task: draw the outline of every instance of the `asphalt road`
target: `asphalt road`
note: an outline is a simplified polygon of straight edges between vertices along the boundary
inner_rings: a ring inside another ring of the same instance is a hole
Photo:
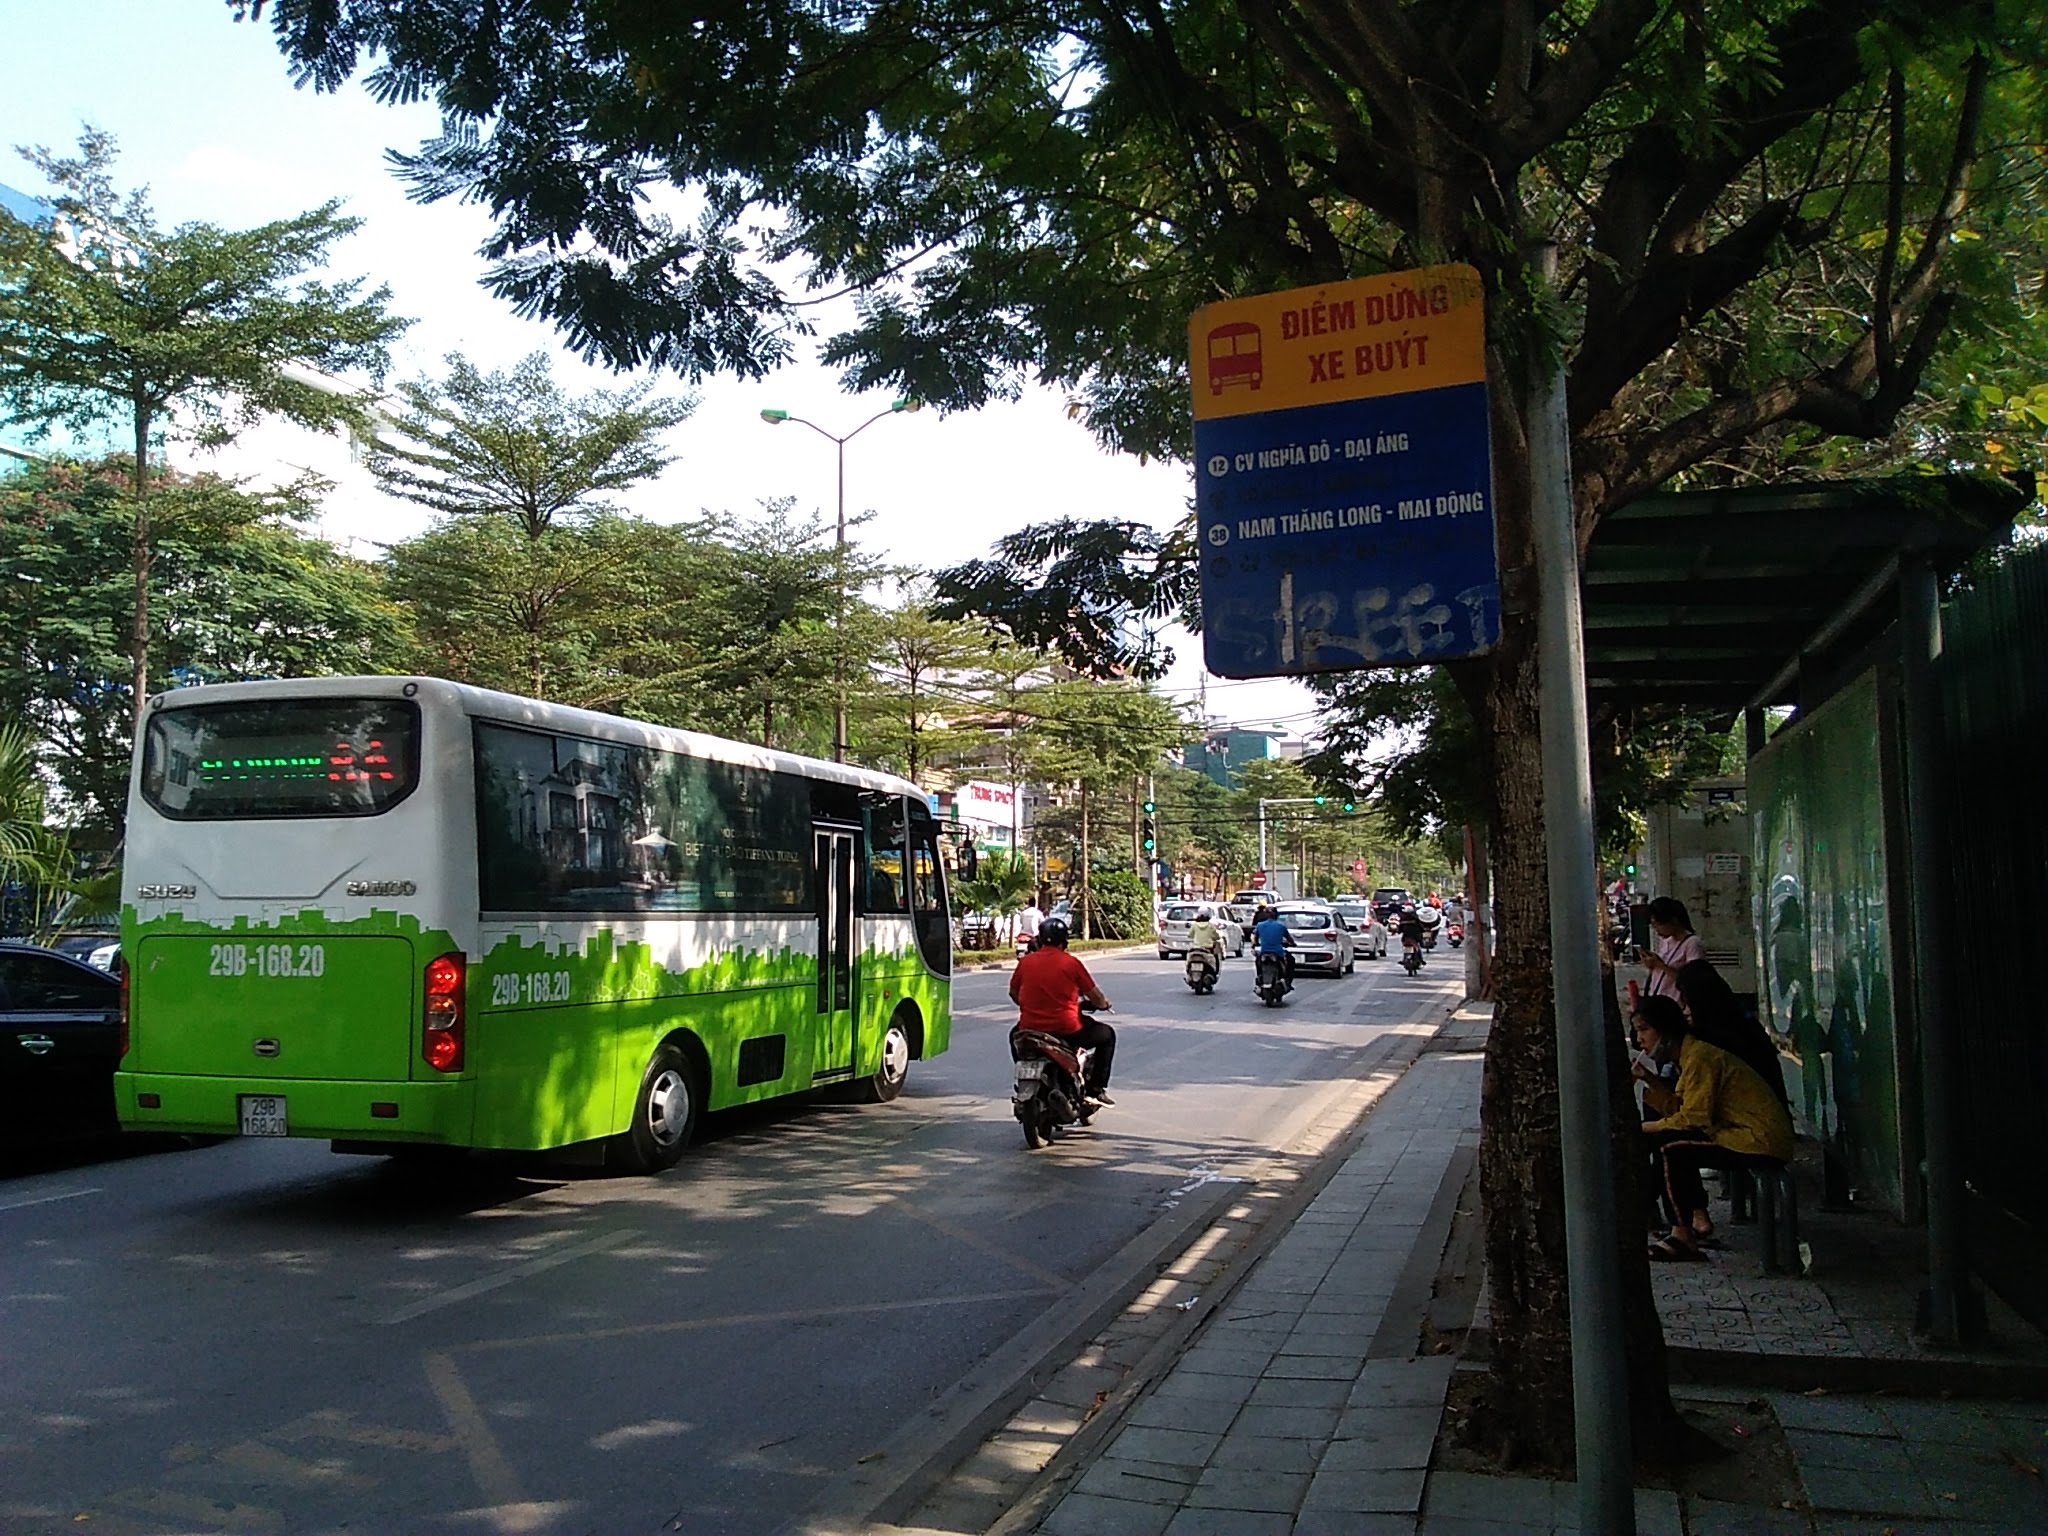
[[[1197,999],[1180,982],[1181,966],[1145,955],[1096,961],[1120,1033],[1115,1105],[1087,1131],[1030,1154],[1009,1109],[1005,973],[960,977],[954,1043],[891,1106],[794,1105],[717,1117],[684,1165],[659,1179],[535,1175],[332,1156],[323,1143],[234,1141],[197,1149],[76,1159],[0,1177],[0,1532],[138,1533],[391,1531],[768,1533],[785,1527],[894,1433],[1166,1210],[1176,1194],[1244,1153],[1285,1146],[1345,1084],[1362,1051],[1386,1028],[1418,1018],[1454,970],[1449,956],[1412,981],[1390,961],[1363,963],[1351,979],[1303,978],[1286,1009],[1265,1010],[1251,993],[1248,961],[1230,961],[1219,993]]]

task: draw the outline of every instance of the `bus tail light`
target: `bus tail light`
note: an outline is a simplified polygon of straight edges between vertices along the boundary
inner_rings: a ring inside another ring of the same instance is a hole
[[[464,1007],[465,959],[461,953],[450,953],[430,961],[424,971],[424,1009],[423,1058],[435,1071],[452,1072],[462,1069],[464,1053]]]
[[[118,1037],[120,1058],[125,1058],[131,1048],[130,1003],[130,969],[123,962],[120,966],[118,1014]]]

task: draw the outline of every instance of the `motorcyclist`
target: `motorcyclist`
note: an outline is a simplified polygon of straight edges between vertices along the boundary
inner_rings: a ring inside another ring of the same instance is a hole
[[[1211,969],[1219,975],[1225,955],[1225,948],[1211,908],[1202,907],[1198,911],[1188,933],[1188,950],[1190,955],[1203,954],[1212,962]]]
[[[1261,904],[1255,916],[1254,930],[1258,956],[1277,955],[1282,959],[1285,977],[1290,984],[1294,981],[1295,965],[1290,947],[1291,941],[1289,928],[1279,917],[1275,908],[1269,904]]]
[[[1398,931],[1404,950],[1420,953],[1428,935],[1428,928],[1416,907],[1412,905],[1405,905],[1398,914]]]
[[[1060,918],[1046,918],[1039,927],[1037,948],[1019,959],[1010,976],[1009,995],[1020,1011],[1016,1030],[1030,1030],[1061,1037],[1074,1046],[1093,1050],[1085,1092],[1093,1104],[1114,1104],[1107,1091],[1115,1051],[1116,1031],[1100,1017],[1083,1020],[1079,1006],[1084,998],[1098,1010],[1112,1007],[1080,960],[1068,953],[1069,926]],[[1013,1059],[1016,1054],[1013,1030]]]

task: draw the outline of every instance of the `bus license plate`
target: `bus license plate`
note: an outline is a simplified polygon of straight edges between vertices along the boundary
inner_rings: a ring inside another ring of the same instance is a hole
[[[239,1095],[238,1099],[240,1134],[244,1136],[283,1137],[288,1136],[286,1098],[282,1095]]]

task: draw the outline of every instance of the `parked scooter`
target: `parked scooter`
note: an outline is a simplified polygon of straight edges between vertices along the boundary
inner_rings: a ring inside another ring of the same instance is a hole
[[[1188,986],[1198,995],[1205,995],[1214,991],[1220,974],[1220,964],[1213,951],[1197,949],[1189,951],[1186,958],[1185,979]]]
[[[1255,987],[1258,994],[1268,1007],[1280,1007],[1292,986],[1284,958],[1278,954],[1262,953],[1256,958]]]
[[[1022,1125],[1026,1147],[1034,1150],[1053,1142],[1062,1130],[1088,1124],[1093,1114],[1084,1090],[1092,1049],[1075,1047],[1062,1037],[1037,1031],[1013,1030],[1011,1035],[1013,1062],[1013,1110]],[[1082,1001],[1083,1013],[1098,1011]]]

